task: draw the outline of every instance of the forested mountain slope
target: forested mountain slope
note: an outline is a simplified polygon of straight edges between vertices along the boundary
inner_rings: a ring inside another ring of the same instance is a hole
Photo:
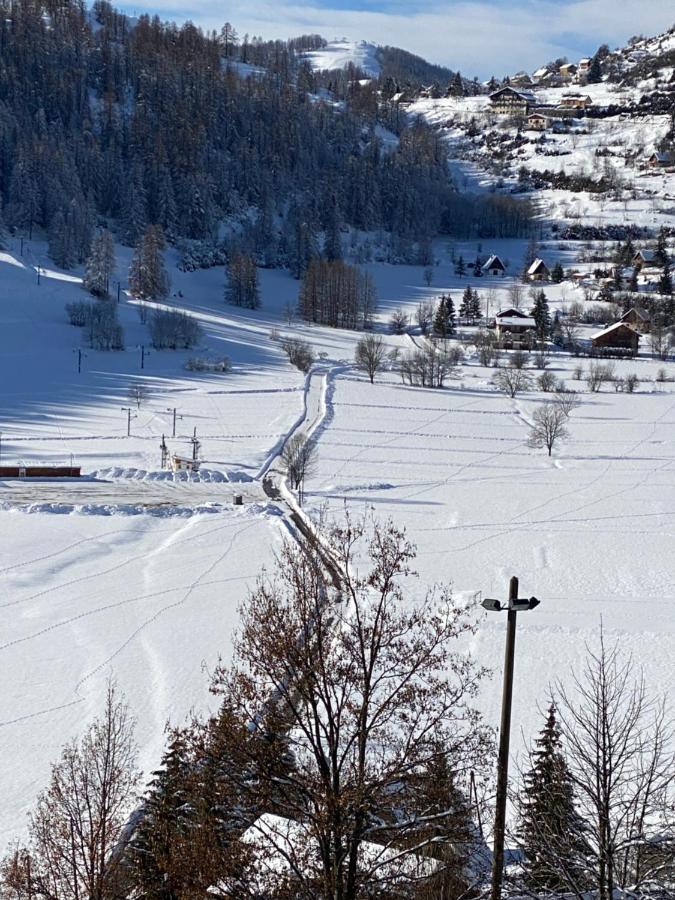
[[[384,152],[376,128],[388,114],[378,108],[375,88],[353,81],[343,85],[344,95],[329,92],[316,83],[303,54],[320,40],[310,36],[286,42],[256,41],[237,47],[228,32],[205,34],[190,23],[179,26],[146,16],[132,22],[102,1],[89,12],[75,1],[38,3],[32,0],[2,0],[0,23],[0,193],[6,225],[30,234],[36,226],[51,234],[53,258],[65,268],[85,259],[96,224],[114,227],[118,240],[133,245],[149,223],[162,225],[170,240],[214,241],[224,218],[238,219],[243,237],[262,265],[287,265],[299,273],[316,251],[320,236],[348,225],[361,230],[381,229],[411,240],[425,240],[442,230],[471,234],[480,228],[502,232],[527,229],[527,208],[516,206],[516,214],[491,199],[475,202],[459,197],[448,176],[445,147],[432,127],[421,122],[387,124],[401,132],[394,151]]]

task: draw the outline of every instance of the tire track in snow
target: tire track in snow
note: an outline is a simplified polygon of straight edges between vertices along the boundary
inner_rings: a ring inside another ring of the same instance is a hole
[[[114,652],[97,666],[78,681],[75,686],[75,692],[79,691],[82,685],[108,665],[147,627],[167,612],[184,604],[198,587],[202,586],[203,579],[211,573],[229,554],[237,538],[248,530],[258,524],[257,518],[231,535],[227,546],[223,553],[212,563],[191,584],[180,599],[161,608],[139,625],[134,630]]]

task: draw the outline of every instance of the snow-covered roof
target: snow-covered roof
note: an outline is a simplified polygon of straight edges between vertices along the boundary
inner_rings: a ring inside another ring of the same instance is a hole
[[[612,333],[622,329],[627,329],[639,339],[639,335],[627,322],[619,321],[604,329],[591,335],[590,338],[593,341],[601,337]]]
[[[511,307],[507,308],[503,308],[495,314],[495,318],[514,317],[527,318],[527,313],[524,312],[516,308]]]
[[[531,275],[535,274],[543,269],[548,271],[548,267],[544,261],[540,258],[536,258],[529,268],[527,274]]]
[[[642,249],[638,250],[633,259],[641,258],[645,262],[650,262],[654,261],[655,257],[655,251],[650,249]]]
[[[496,318],[496,324],[501,328],[517,327],[522,328],[536,328],[536,323],[535,319],[529,316],[505,316]]]
[[[535,101],[534,94],[528,91],[523,91],[509,85],[505,85],[489,95],[491,100],[506,92],[510,92],[516,94],[523,100],[529,103]]]
[[[506,267],[503,262],[498,255],[492,254],[486,262],[482,267],[483,270],[488,270],[494,268],[499,268],[505,270]]]
[[[533,78],[541,78],[550,73],[550,69],[546,66],[540,68],[533,73]]]

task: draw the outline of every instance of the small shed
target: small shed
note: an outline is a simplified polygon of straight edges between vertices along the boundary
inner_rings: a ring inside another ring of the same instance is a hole
[[[503,277],[506,271],[506,266],[499,256],[492,254],[482,267],[482,271],[487,274],[494,276]]]
[[[620,321],[591,336],[591,341],[593,350],[609,352],[616,350],[633,355],[637,354],[640,336],[634,328],[623,322]]]
[[[200,461],[191,458],[178,456],[179,455],[172,455],[171,460],[171,467],[174,472],[181,471],[191,471],[198,472],[200,465]]]
[[[527,274],[528,278],[532,281],[544,281],[550,279],[550,271],[547,265],[541,258],[536,258],[528,269]]]

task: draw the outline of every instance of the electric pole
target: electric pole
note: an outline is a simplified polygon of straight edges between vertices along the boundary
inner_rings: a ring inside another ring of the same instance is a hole
[[[130,437],[131,422],[132,418],[138,417],[132,412],[132,408],[128,407],[124,407],[120,409],[127,413],[127,437]]]
[[[198,457],[198,453],[201,446],[201,442],[197,439],[196,430],[196,425],[194,428],[193,436],[190,440],[192,447],[192,457],[193,461],[196,461]]]
[[[141,369],[144,369],[145,357],[150,355],[150,351],[146,351],[144,344],[140,346],[141,354]]]
[[[176,422],[177,418],[183,420],[183,415],[177,415],[177,408],[173,408],[167,408],[166,412],[167,411],[172,413],[172,438],[176,438]]]
[[[168,456],[168,448],[166,443],[164,434],[162,434],[162,440],[160,445],[161,455],[161,469],[165,469],[167,464]]]
[[[501,900],[504,859],[504,850],[510,735],[517,613],[535,608],[541,602],[535,597],[522,599],[518,597],[518,578],[514,576],[510,578],[508,603],[504,606],[500,601],[487,598],[481,602],[483,607],[490,611],[507,611],[507,630],[499,743],[494,834],[493,864],[491,890],[491,900]]]

